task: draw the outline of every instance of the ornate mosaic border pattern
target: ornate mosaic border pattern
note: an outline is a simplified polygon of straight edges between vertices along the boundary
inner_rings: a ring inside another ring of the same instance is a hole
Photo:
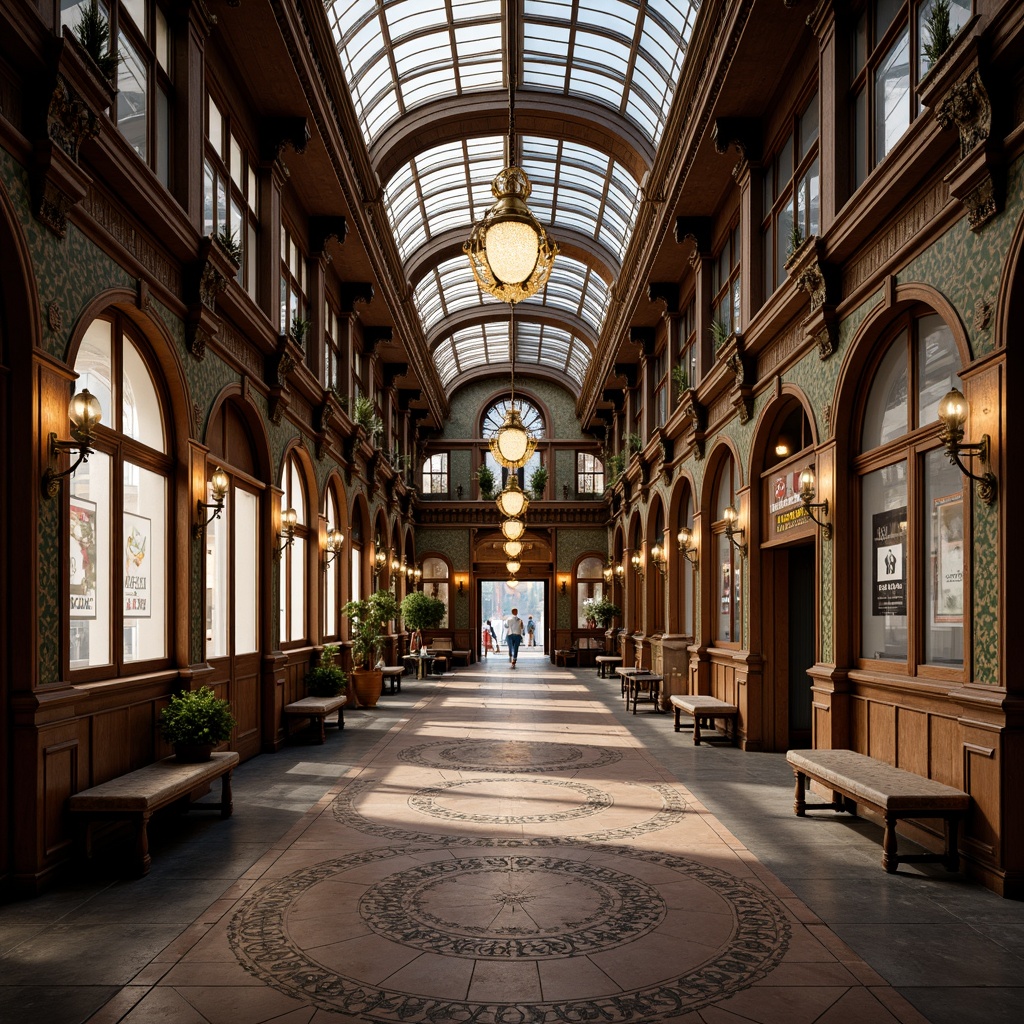
[[[228,942],[242,966],[252,975],[285,994],[329,1011],[346,1013],[373,1024],[435,1024],[462,1021],[477,1024],[572,1024],[583,1021],[600,1021],[609,1024],[661,1021],[724,999],[756,983],[778,967],[789,946],[791,927],[782,906],[771,894],[718,869],[669,854],[624,850],[621,857],[668,867],[709,888],[734,909],[734,930],[730,941],[696,969],[642,988],[586,999],[528,1004],[486,1003],[444,999],[392,990],[360,982],[321,965],[290,939],[285,923],[291,905],[313,886],[340,873],[419,851],[391,847],[356,853],[292,873],[246,899],[228,927]]]
[[[446,740],[405,748],[398,754],[400,761],[424,767],[466,771],[507,772],[512,773],[587,769],[600,767],[621,761],[622,752],[609,748],[570,746],[539,741],[501,740],[455,741]]]

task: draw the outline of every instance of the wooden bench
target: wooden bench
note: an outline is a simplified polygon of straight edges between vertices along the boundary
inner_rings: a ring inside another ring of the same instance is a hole
[[[616,655],[599,655],[595,657],[595,662],[598,668],[598,673],[600,678],[606,678],[608,669],[613,666],[621,664],[622,658]]]
[[[899,863],[924,862],[940,862],[951,872],[959,869],[959,858],[957,839],[959,822],[969,809],[970,796],[963,791],[854,751],[841,750],[789,750],[786,757],[795,772],[795,815],[804,816],[807,809],[826,809],[856,813],[858,803],[867,806],[882,816],[884,823],[882,865],[887,872],[896,872]],[[940,818],[944,823],[944,849],[943,853],[898,854],[896,824],[899,818]],[[806,802],[806,779],[812,779],[834,792],[832,804],[810,804]]]
[[[572,648],[556,649],[554,653],[554,657],[556,666],[560,665],[564,667],[568,667],[570,663],[575,665],[577,661],[577,649],[573,646]]]
[[[384,682],[389,688],[389,693],[401,692],[401,679],[406,670],[403,666],[385,666],[382,671]]]
[[[708,695],[686,694],[677,694],[669,696],[674,713],[674,731],[680,731],[680,716],[683,711],[694,719],[693,745],[700,745],[702,722],[714,730],[714,719],[721,718],[726,720],[726,735],[728,735],[728,719],[733,721],[733,743],[736,736],[736,719],[738,715],[738,707]]]
[[[309,696],[285,705],[282,713],[287,717],[300,717],[309,718],[314,726],[319,725],[319,744],[325,743],[325,720],[327,716],[336,710],[338,714],[337,724],[339,730],[344,728],[344,707],[347,702],[347,695],[342,694],[332,697],[321,697]]]
[[[230,817],[232,810],[231,773],[239,761],[238,752],[213,752],[209,761],[198,763],[180,763],[172,756],[73,795],[68,800],[69,811],[79,819],[78,838],[79,846],[86,860],[91,857],[92,825],[99,820],[126,820],[134,822],[136,830],[136,870],[140,877],[148,873],[151,862],[148,839],[148,823],[156,811],[179,802],[187,809],[219,811],[222,818]],[[222,781],[220,802],[191,802],[193,794],[205,795],[208,785],[219,777]]]
[[[443,657],[447,661],[453,661],[457,659],[464,662],[468,666],[470,662],[471,655],[471,651],[467,649],[453,649],[453,644],[451,640],[446,638],[440,638],[434,640],[431,646],[431,650],[435,657],[439,656]]]
[[[627,686],[626,703],[627,709],[632,699],[632,712],[635,716],[637,709],[637,704],[640,693],[644,692],[649,695],[655,711],[660,713],[659,694],[663,676],[654,672],[645,670],[634,671],[623,677]]]

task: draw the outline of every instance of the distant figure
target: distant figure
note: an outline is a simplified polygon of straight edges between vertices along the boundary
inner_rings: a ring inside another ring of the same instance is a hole
[[[524,626],[523,620],[517,616],[518,609],[513,607],[510,615],[505,621],[505,627],[511,668],[515,669],[518,651],[523,636]]]
[[[493,641],[495,651],[500,653],[500,644],[496,633],[490,619],[487,619],[487,628]]]
[[[492,631],[489,620],[485,624],[482,630],[481,638],[484,656],[487,657],[492,648]]]
[[[536,624],[535,623],[532,615],[529,615],[526,625],[527,638],[527,646],[536,646],[535,635]]]

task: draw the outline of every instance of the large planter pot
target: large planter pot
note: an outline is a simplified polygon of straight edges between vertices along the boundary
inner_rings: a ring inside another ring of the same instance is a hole
[[[176,759],[179,763],[198,763],[210,761],[214,744],[199,744],[175,743],[174,747]]]
[[[383,674],[380,670],[364,669],[354,669],[350,674],[352,685],[358,704],[365,707],[372,707],[376,705],[381,695],[383,682]]]

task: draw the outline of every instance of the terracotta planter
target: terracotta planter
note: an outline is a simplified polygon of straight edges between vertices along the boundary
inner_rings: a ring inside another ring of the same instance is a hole
[[[358,705],[366,707],[372,707],[376,705],[382,692],[383,678],[383,673],[378,670],[364,669],[355,669],[349,674]]]
[[[213,750],[213,744],[194,744],[178,743],[174,745],[176,760],[180,763],[199,763],[209,761]]]

